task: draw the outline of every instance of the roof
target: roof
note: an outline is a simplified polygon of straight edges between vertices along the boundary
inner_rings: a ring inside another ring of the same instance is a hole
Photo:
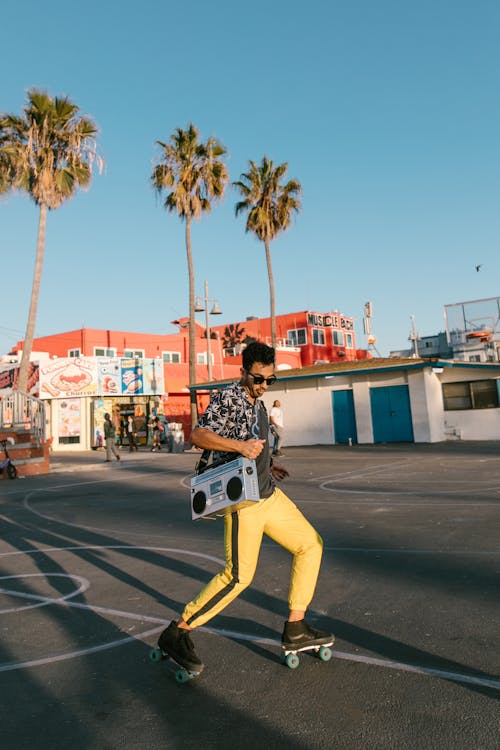
[[[406,369],[416,370],[428,368],[456,368],[494,370],[500,375],[500,363],[485,363],[450,360],[390,357],[337,362],[307,366],[300,368],[281,370],[277,371],[278,382],[310,379],[315,378],[329,378],[373,372],[385,372]],[[190,390],[212,390],[233,382],[234,378],[196,384],[189,386]]]

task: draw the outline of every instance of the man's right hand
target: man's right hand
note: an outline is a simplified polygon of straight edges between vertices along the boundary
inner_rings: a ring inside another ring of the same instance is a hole
[[[259,456],[263,449],[266,441],[263,439],[249,439],[251,440],[244,441],[241,446],[239,452],[245,457],[251,459],[255,459]]]

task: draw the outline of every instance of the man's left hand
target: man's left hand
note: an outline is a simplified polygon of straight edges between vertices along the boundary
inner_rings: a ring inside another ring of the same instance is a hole
[[[289,472],[282,466],[273,463],[271,467],[271,475],[276,481],[280,481],[287,478],[289,476]]]

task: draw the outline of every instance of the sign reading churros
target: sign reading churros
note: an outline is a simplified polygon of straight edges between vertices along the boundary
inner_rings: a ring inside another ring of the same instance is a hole
[[[77,358],[58,358],[40,363],[39,376],[39,391],[41,399],[68,398],[82,396],[107,396],[158,395],[164,393],[163,363],[159,360],[134,359],[97,357],[79,357]]]
[[[96,358],[58,358],[46,363],[40,363],[40,398],[74,397],[79,396],[97,395],[97,375]]]

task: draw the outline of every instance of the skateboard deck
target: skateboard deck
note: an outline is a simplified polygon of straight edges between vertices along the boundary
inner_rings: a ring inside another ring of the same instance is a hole
[[[300,660],[299,653],[307,651],[311,651],[323,661],[330,661],[332,654],[331,648],[334,644],[334,640],[333,636],[331,642],[319,645],[311,645],[300,648],[293,648],[282,646],[281,655],[281,661],[291,669],[295,669],[299,666]]]
[[[175,674],[175,679],[180,684],[184,683],[200,675],[202,670],[190,670],[180,664],[170,655],[158,647],[154,648],[151,648],[149,652],[149,657],[152,662],[171,661]]]

